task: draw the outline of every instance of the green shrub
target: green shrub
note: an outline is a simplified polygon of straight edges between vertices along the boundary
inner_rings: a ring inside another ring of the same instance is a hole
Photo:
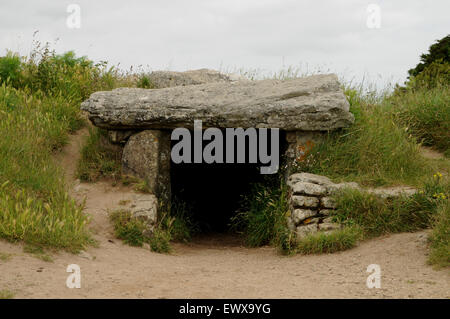
[[[171,247],[170,242],[172,238],[171,237],[170,232],[167,231],[159,228],[156,228],[153,233],[152,235],[149,239],[149,243],[150,247],[153,252],[162,253],[168,253],[171,251]]]
[[[133,217],[129,211],[120,210],[112,213],[110,216],[115,232],[116,237],[123,240],[127,244],[131,246],[137,246],[142,247],[145,240],[143,233],[145,229],[145,223]]]
[[[422,73],[424,70],[432,64],[437,62],[440,63],[450,63],[450,35],[447,36],[439,40],[435,43],[430,46],[428,53],[422,54],[420,58],[421,62],[414,68],[408,71],[410,77],[415,77]]]
[[[112,221],[116,237],[123,240],[128,245],[142,247],[144,243],[148,243],[152,251],[159,253],[168,253],[172,251],[171,244],[171,240],[180,241],[186,241],[190,240],[191,231],[188,227],[186,221],[181,218],[181,216],[173,217],[167,213],[161,213],[158,222],[153,228],[150,234],[147,229],[147,225],[143,221],[133,217],[132,216],[131,212],[124,210],[119,210],[110,214],[110,220]]]
[[[413,90],[426,89],[441,88],[450,85],[450,62],[441,63],[441,61],[437,61],[432,63],[424,69],[421,73],[414,77],[411,77],[407,84],[406,89]]]
[[[6,56],[0,58],[0,84],[5,83],[9,83],[15,88],[19,87],[22,80],[22,62],[20,56],[11,52],[8,52]]]

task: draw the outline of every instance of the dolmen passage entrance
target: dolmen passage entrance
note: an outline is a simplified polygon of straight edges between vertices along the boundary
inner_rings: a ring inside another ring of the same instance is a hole
[[[309,146],[318,142],[324,133],[350,126],[355,121],[349,110],[349,104],[338,81],[337,76],[333,74],[312,76],[286,80],[265,80],[251,81],[210,70],[203,69],[189,72],[154,72],[149,76],[156,89],[124,88],[93,93],[81,106],[94,126],[107,130],[110,142],[120,146],[122,154],[122,173],[144,179],[160,204],[170,204],[174,198],[188,200],[197,214],[196,218],[208,228],[221,231],[232,213],[236,210],[241,195],[245,193],[253,183],[261,181],[264,175],[276,173],[280,166],[289,167]]]

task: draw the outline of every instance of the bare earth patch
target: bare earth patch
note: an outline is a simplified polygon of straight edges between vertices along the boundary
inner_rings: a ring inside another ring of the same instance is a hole
[[[421,146],[420,150],[423,157],[430,159],[441,159],[445,158],[444,154],[443,154],[438,151],[437,151],[430,147],[422,146]]]
[[[153,253],[147,248],[136,248],[125,245],[115,237],[107,216],[107,210],[122,207],[135,191],[123,186],[112,187],[108,182],[89,184],[74,182],[71,187],[71,195],[78,200],[86,199],[86,212],[92,216],[91,226],[100,247],[91,248],[77,256],[63,252],[52,255],[53,262],[46,262],[23,253],[22,245],[0,241],[0,252],[12,256],[6,260],[0,260],[0,289],[6,289],[14,292],[16,298],[450,298],[450,270],[437,271],[426,264],[426,232],[398,234],[370,240],[351,250],[334,254],[286,257],[279,255],[272,247],[252,248],[243,247],[237,238],[228,236],[201,237],[188,244],[175,244],[174,253],[169,255]],[[77,133],[64,151],[61,162],[67,170],[68,180],[73,179],[82,136],[87,134],[87,130]],[[67,269],[68,264],[78,264],[81,268],[81,289],[70,289],[66,287]],[[367,268],[371,264],[378,264],[381,268],[381,289],[370,289],[366,288]]]

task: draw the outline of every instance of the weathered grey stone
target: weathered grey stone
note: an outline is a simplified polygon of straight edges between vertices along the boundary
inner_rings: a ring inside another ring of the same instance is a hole
[[[309,183],[303,182],[299,182],[295,184],[292,187],[293,194],[298,195],[304,195],[302,194],[309,195],[313,195],[317,196],[326,194],[327,190],[326,188],[320,185],[316,184]]]
[[[323,197],[320,199],[321,205],[322,207],[327,208],[335,209],[336,207],[336,203],[334,199],[330,197]]]
[[[151,192],[157,196],[163,204],[167,204],[170,199],[170,134],[164,131],[150,130],[146,130],[134,135],[130,137],[123,150],[122,165],[122,172],[127,175],[135,176],[145,180]]]
[[[295,195],[291,197],[291,199],[292,205],[295,207],[317,207],[319,204],[319,199],[315,197],[311,197],[296,195]]]
[[[333,217],[326,217],[328,218],[324,218],[322,221],[322,223],[326,224],[331,223],[333,223]]]
[[[297,239],[300,239],[310,234],[316,233],[318,230],[318,225],[316,224],[309,224],[311,225],[306,225],[298,226],[296,229],[296,235]]]
[[[330,75],[318,75],[288,80],[239,81],[175,87],[162,89],[150,89],[122,88],[111,91],[94,93],[82,105],[82,109],[88,112],[90,120],[97,126],[109,129],[164,129],[182,127],[193,128],[194,120],[203,120],[203,127],[257,127],[270,127],[290,131],[296,130],[309,131],[328,131],[349,126],[355,119],[349,111],[349,104],[341,88],[336,75]]]
[[[295,224],[299,224],[300,223],[306,219],[317,215],[317,212],[313,210],[305,209],[295,209],[292,216],[295,223]]]
[[[340,190],[345,188],[356,189],[360,189],[359,185],[355,182],[345,182],[343,183],[327,185],[327,194],[330,195]]]
[[[241,80],[242,81],[247,80],[239,75],[233,74],[228,75],[219,72],[215,70],[205,69],[200,69],[198,70],[192,70],[183,72],[167,71],[155,71],[149,74],[148,77],[152,85],[156,88],[165,88],[179,86],[196,85],[208,83],[221,82],[229,82]]]
[[[397,187],[384,188],[372,189],[368,189],[367,192],[368,192],[382,198],[389,199],[389,198],[393,198],[401,196],[410,196],[414,195],[417,191],[418,190],[412,187],[397,186]]]
[[[298,182],[304,182],[316,184],[321,185],[329,185],[333,184],[331,180],[328,178],[324,176],[308,173],[296,173],[289,176],[288,181],[287,180],[288,185],[293,185],[297,183]]]
[[[322,224],[318,224],[319,230],[322,231],[329,231],[336,230],[341,228],[339,224],[333,223],[320,223]]]
[[[133,200],[131,207],[131,212],[132,216],[143,221],[148,224],[154,225],[157,220],[157,215],[158,201],[155,195],[151,194],[135,194]]]

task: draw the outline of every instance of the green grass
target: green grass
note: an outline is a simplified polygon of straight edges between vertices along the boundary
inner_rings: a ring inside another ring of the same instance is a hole
[[[354,126],[329,134],[322,143],[315,145],[306,158],[297,164],[299,170],[328,176],[338,181],[356,181],[364,185],[384,185],[407,184],[423,188],[423,192],[412,197],[386,201],[361,193],[349,192],[341,195],[339,212],[335,217],[347,227],[335,234],[320,234],[308,237],[298,245],[284,223],[287,210],[285,186],[277,180],[258,185],[243,203],[243,208],[233,221],[235,229],[243,232],[248,246],[276,245],[285,253],[296,251],[305,253],[328,252],[350,248],[360,239],[358,229],[365,238],[391,232],[412,231],[433,225],[430,261],[436,264],[448,264],[448,206],[440,194],[448,195],[448,186],[444,180],[438,185],[426,181],[439,168],[448,173],[450,168],[449,160],[434,161],[423,158],[420,153],[420,143],[431,146],[449,156],[450,111],[448,79],[442,80],[434,78],[433,86],[415,85],[393,94],[364,93],[361,89],[345,88],[355,120]],[[72,51],[59,56],[39,43],[28,57],[20,57],[12,53],[0,58],[0,207],[0,237],[12,241],[21,241],[39,247],[52,247],[75,251],[82,249],[93,242],[87,227],[89,219],[66,194],[62,172],[52,156],[67,143],[68,134],[85,125],[78,106],[93,92],[123,86],[153,87],[146,75],[124,74],[103,62],[95,64],[85,57],[77,57]],[[83,148],[78,170],[79,179],[93,181],[103,177],[117,178],[120,174],[120,153],[107,142],[104,131],[93,129]],[[188,241],[195,226],[183,211],[187,209],[174,207],[170,213],[163,214],[149,244],[154,251],[170,251],[170,240]],[[125,215],[115,220],[118,235],[132,245],[142,245],[146,239],[142,237],[142,225]],[[290,68],[269,76],[281,79],[303,76],[297,69]],[[245,75],[256,79],[257,71]],[[136,187],[145,190],[145,184],[137,183]]]
[[[11,291],[7,289],[4,289],[0,290],[0,299],[13,299],[15,295],[14,292]]]
[[[269,244],[275,244],[276,246],[290,248],[288,236],[285,232],[285,222],[288,211],[287,196],[287,187],[281,183],[279,176],[268,178],[266,182],[253,185],[253,189],[248,195],[243,198],[241,211],[236,214],[231,220],[231,229],[244,235],[246,245],[252,247],[256,247]]]
[[[402,94],[395,95],[389,100],[395,120],[403,126],[407,128],[407,132],[418,138],[424,145],[431,146],[449,156],[450,142],[450,91],[447,86],[442,85],[432,88],[424,88],[411,91],[407,91]]]
[[[121,170],[121,151],[109,142],[106,135],[106,131],[94,127],[90,129],[90,133],[85,142],[81,150],[81,157],[79,163],[78,161],[77,174],[78,178],[83,181],[93,182],[98,180],[103,177],[110,177],[117,180],[120,176]]]
[[[411,196],[401,196],[390,199],[384,199],[373,194],[368,193],[364,191],[352,189],[345,189],[335,195],[334,194],[337,205],[337,209],[333,216],[333,220],[343,225],[350,226],[356,225],[361,227],[365,238],[373,237],[391,233],[408,232],[412,232],[430,227],[433,217],[436,213],[437,209],[442,202],[447,201],[448,193],[450,189],[448,182],[441,181],[440,178],[434,178],[415,194]]]
[[[186,242],[190,241],[192,233],[197,229],[197,226],[191,222],[187,216],[186,206],[179,201],[175,201],[170,208],[169,212],[160,212],[158,222],[153,228],[150,234],[148,233],[147,226],[144,222],[132,216],[131,212],[124,210],[113,211],[110,215],[110,220],[112,221],[116,237],[123,240],[127,245],[142,247],[145,243],[149,244],[151,250],[160,253],[170,253],[172,250],[171,242]]]
[[[433,160],[424,158],[421,154],[420,143],[432,146],[439,150],[444,151],[449,140],[449,84],[433,89],[416,88],[398,95],[369,93],[364,94],[361,90],[345,89],[351,107],[350,111],[355,115],[355,124],[351,127],[328,134],[321,143],[314,145],[305,158],[296,163],[296,170],[304,172],[309,172],[330,177],[336,181],[355,181],[365,186],[410,185],[417,187],[421,191],[411,197],[403,197],[387,200],[362,191],[346,190],[337,195],[338,209],[334,219],[345,226],[342,230],[328,234],[320,233],[308,236],[298,241],[293,240],[293,234],[287,230],[284,221],[286,207],[285,196],[280,185],[260,185],[256,192],[250,195],[244,205],[244,209],[234,221],[235,228],[242,229],[248,246],[255,246],[274,243],[283,251],[289,253],[295,252],[304,254],[339,251],[354,247],[359,241],[384,234],[415,231],[434,226],[436,232],[432,257],[433,263],[445,263],[448,236],[448,232],[443,231],[445,223],[444,213],[436,213],[443,202],[448,201],[450,187],[446,177],[435,177],[430,181],[431,176],[439,169],[445,175],[450,172],[450,163],[448,159]],[[442,216],[434,223],[436,216]]]
[[[348,227],[358,227],[362,232],[361,240],[391,233],[412,232],[428,228],[433,228],[429,238],[430,248],[429,263],[438,267],[449,267],[450,263],[450,182],[437,173],[415,194],[409,197],[399,197],[392,199],[383,199],[363,191],[348,189],[343,190],[335,195],[338,208],[332,218],[337,222]]]
[[[79,108],[80,103],[94,91],[110,89],[118,85],[127,83],[114,69],[106,68],[106,64],[95,64],[84,57],[78,58],[71,52],[58,56],[47,47],[42,47],[38,44],[28,57],[20,57],[11,53],[0,59],[0,147],[0,237],[12,241],[17,241],[75,251],[82,249],[93,242],[87,227],[89,220],[82,212],[82,208],[75,204],[67,195],[61,168],[55,163],[54,156],[67,142],[69,133],[78,129],[84,125]]]
[[[301,239],[298,243],[295,249],[295,252],[303,254],[313,254],[332,253],[349,249],[355,247],[359,241],[363,239],[363,234],[361,228],[357,226],[351,226],[328,233],[319,232],[314,234],[310,234]]]
[[[304,160],[297,162],[297,170],[326,176],[339,181],[355,181],[365,185],[380,186],[378,185],[401,184],[420,185],[424,175],[430,174],[433,170],[432,165],[421,156],[419,146],[415,138],[411,136],[404,128],[396,124],[393,114],[387,108],[385,99],[376,99],[363,96],[355,90],[346,90],[351,106],[351,111],[355,116],[355,123],[351,127],[328,134],[321,143],[313,147]]]
[[[23,247],[23,251],[30,254],[34,257],[44,261],[47,262],[53,262],[53,260],[51,256],[45,253],[45,251],[43,247],[41,246],[28,244]]]
[[[10,260],[12,258],[12,254],[0,252],[0,261],[1,261],[5,262]]]
[[[447,200],[446,202],[439,206],[437,212],[434,217],[433,224],[432,222],[433,229],[429,237],[431,251],[429,257],[429,263],[438,267],[450,267],[450,201]]]
[[[123,240],[127,245],[142,247],[146,239],[143,233],[146,228],[145,222],[132,217],[130,211],[120,210],[112,213],[110,216],[115,232],[116,237]]]

